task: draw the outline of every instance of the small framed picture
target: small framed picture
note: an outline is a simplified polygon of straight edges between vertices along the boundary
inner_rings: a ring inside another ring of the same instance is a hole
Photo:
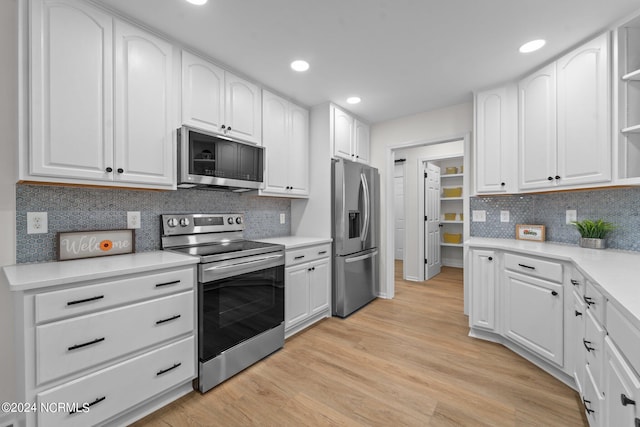
[[[89,258],[121,254],[135,253],[135,233],[133,229],[125,229],[123,230],[100,230],[92,231],[60,232],[57,236],[57,259],[60,261],[85,258]]]
[[[516,224],[516,239],[520,240],[541,241],[545,241],[545,225],[534,225]]]

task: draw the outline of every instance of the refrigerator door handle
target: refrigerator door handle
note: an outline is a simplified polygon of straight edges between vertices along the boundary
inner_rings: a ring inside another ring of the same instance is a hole
[[[369,188],[366,176],[363,171],[361,173],[361,181],[363,189],[364,201],[364,215],[363,228],[361,234],[361,240],[363,244],[366,240],[369,229],[370,223],[370,199]]]
[[[373,257],[378,255],[378,251],[376,249],[376,251],[360,256],[352,258],[347,258],[345,259],[345,263],[351,263],[356,262],[370,258],[374,258]]]

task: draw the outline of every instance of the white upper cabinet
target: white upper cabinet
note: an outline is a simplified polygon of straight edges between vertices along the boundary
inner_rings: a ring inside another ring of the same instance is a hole
[[[515,176],[515,167],[517,147],[517,92],[515,87],[509,86],[475,93],[475,123],[476,127],[474,152],[475,156],[475,183],[476,193],[509,193],[517,191],[517,184]]]
[[[172,133],[172,122],[170,117],[172,70],[172,45],[137,28],[121,22],[116,22],[115,31],[116,94],[115,99],[116,124],[115,143],[115,179],[119,181],[171,185],[175,180],[173,171],[175,160]]]
[[[30,51],[30,139],[27,149],[22,150],[21,179],[43,181],[89,184],[101,184],[158,188],[175,188],[174,165],[175,160],[169,116],[171,94],[172,46],[148,33],[115,20],[104,12],[79,0],[38,0],[31,2]]]
[[[348,113],[333,105],[331,105],[332,126],[331,131],[331,143],[333,156],[368,164],[370,151],[369,125],[358,120]]]
[[[550,189],[560,186],[566,187],[611,182],[611,157],[609,80],[610,72],[608,52],[609,44],[609,34],[605,33],[521,81],[519,85],[519,190]]]
[[[182,55],[182,120],[183,124],[247,141],[260,144],[262,140],[261,92],[259,87],[228,72],[207,61],[183,50]]]
[[[266,180],[265,189],[260,191],[260,194],[269,195],[283,195],[291,197],[303,197],[309,195],[309,111],[267,91],[263,91],[263,145],[265,149],[265,176]]]

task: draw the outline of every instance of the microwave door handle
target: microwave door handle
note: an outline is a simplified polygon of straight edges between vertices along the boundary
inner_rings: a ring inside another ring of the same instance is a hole
[[[361,173],[361,183],[363,188],[364,202],[364,217],[363,226],[361,234],[361,241],[363,245],[366,240],[369,229],[370,215],[370,201],[369,188],[366,176],[363,171]]]

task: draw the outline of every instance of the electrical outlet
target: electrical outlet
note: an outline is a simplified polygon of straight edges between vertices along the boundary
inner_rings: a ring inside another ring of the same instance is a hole
[[[575,210],[566,210],[566,224],[569,224],[575,221],[577,221],[577,211]]]
[[[510,211],[506,210],[502,210],[501,212],[500,210],[500,218],[501,222],[506,223],[510,222]]]
[[[473,210],[472,213],[472,221],[475,222],[486,222],[486,211],[484,210]]]
[[[140,211],[130,211],[128,212],[127,213],[127,228],[130,229],[139,229],[141,225]]]
[[[48,232],[48,221],[47,212],[27,212],[27,234],[39,234]]]
[[[286,218],[285,213],[280,213],[280,224],[285,224],[286,220]]]

